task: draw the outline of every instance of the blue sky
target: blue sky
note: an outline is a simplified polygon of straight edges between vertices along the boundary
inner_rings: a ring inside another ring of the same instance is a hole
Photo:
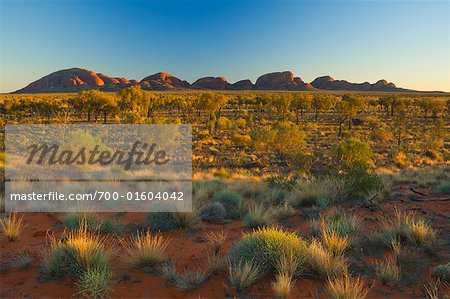
[[[202,76],[224,76],[231,82],[248,78],[254,82],[259,75],[275,71],[290,70],[308,82],[319,76],[326,75],[355,82],[373,82],[383,78],[402,87],[423,90],[450,90],[450,1],[229,1],[74,1],[0,0],[0,92],[14,91],[53,71],[77,66],[114,76],[121,76],[139,80],[148,75],[161,71],[168,72],[191,82]]]

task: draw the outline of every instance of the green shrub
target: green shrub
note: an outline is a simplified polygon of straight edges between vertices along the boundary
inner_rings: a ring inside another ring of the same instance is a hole
[[[199,215],[200,213],[200,218],[204,221],[206,221],[218,223],[223,222],[227,214],[226,210],[222,204],[218,202],[214,202],[206,205],[200,208]]]
[[[245,203],[243,199],[239,194],[232,191],[220,191],[213,196],[213,202],[217,202],[222,204],[227,212],[227,217],[231,219],[236,219],[241,217],[246,209],[245,207]]]
[[[239,242],[231,249],[230,254],[231,261],[235,263],[252,261],[260,267],[264,272],[275,268],[278,262],[282,256],[292,252],[300,256],[306,256],[307,248],[307,243],[294,233],[285,231],[279,228],[260,228],[248,234],[245,234],[240,242]]]

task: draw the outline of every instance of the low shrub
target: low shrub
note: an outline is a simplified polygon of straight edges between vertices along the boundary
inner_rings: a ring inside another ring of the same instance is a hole
[[[219,223],[223,222],[226,216],[227,216],[227,212],[225,208],[222,204],[218,202],[213,202],[215,203],[210,203],[200,208],[199,213],[200,214],[200,218],[204,221]]]
[[[306,256],[307,252],[307,243],[294,233],[285,231],[279,228],[271,228],[260,228],[250,233],[243,236],[242,240],[237,243],[230,251],[230,259],[235,263],[252,261],[254,263],[263,271],[269,271],[270,269],[274,269],[280,258],[284,255],[293,252],[300,256]]]
[[[246,206],[244,201],[241,195],[232,191],[228,191],[220,191],[213,196],[212,201],[217,202],[222,204],[227,212],[227,217],[231,219],[236,219],[240,217],[245,214],[246,210]]]

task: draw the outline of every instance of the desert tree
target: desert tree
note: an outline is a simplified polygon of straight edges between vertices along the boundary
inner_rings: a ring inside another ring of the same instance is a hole
[[[120,110],[124,113],[128,121],[132,123],[140,122],[142,118],[149,116],[152,106],[150,95],[140,88],[139,84],[125,88],[118,92],[119,102],[119,106]]]
[[[332,99],[330,96],[321,94],[315,94],[313,98],[312,105],[315,115],[315,120],[317,123],[319,113],[328,110],[332,107]]]
[[[291,106],[295,111],[296,115],[296,122],[298,125],[299,121],[299,113],[302,120],[304,116],[304,112],[310,109],[311,109],[312,101],[313,98],[310,94],[306,93],[300,93],[300,92],[294,94]]]

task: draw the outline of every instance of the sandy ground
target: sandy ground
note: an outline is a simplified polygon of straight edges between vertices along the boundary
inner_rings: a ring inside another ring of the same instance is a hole
[[[439,239],[444,242],[437,258],[427,258],[428,264],[424,269],[418,270],[419,282],[407,285],[385,286],[373,276],[369,265],[378,258],[371,256],[367,257],[361,267],[370,272],[366,281],[368,286],[373,285],[368,298],[423,298],[423,285],[430,279],[432,267],[449,261],[450,254],[447,246],[450,242],[450,203],[447,196],[434,194],[431,189],[414,189],[427,195],[420,195],[412,192],[407,185],[395,187],[390,198],[382,203],[374,212],[361,208],[348,210],[356,213],[364,219],[361,229],[362,233],[371,231],[375,226],[375,217],[392,213],[395,206],[401,210],[414,209],[433,220],[433,226],[439,230]],[[40,256],[46,247],[46,236],[47,230],[56,234],[62,233],[63,229],[58,225],[61,215],[41,213],[25,213],[24,220],[27,225],[17,241],[9,242],[1,235],[0,260],[2,264],[10,262],[14,256],[22,250],[28,250],[33,258],[33,266],[25,271],[12,268],[0,273],[0,298],[72,298],[75,292],[74,279],[67,278],[57,281],[41,282],[39,275],[39,266]],[[222,298],[235,296],[234,290],[227,285],[225,272],[213,276],[197,290],[183,292],[165,281],[161,276],[149,274],[142,271],[127,269],[120,258],[120,247],[118,253],[113,259],[113,268],[117,274],[118,280],[114,287],[115,291],[112,296],[116,298]],[[227,251],[235,242],[239,241],[242,233],[248,231],[240,220],[221,225],[203,223],[197,230],[180,231],[164,234],[172,239],[168,257],[176,262],[177,270],[182,271],[185,267],[205,265],[207,244],[204,239],[205,233],[225,229],[229,237],[223,249]],[[298,279],[295,283],[295,288],[292,298],[325,298],[325,283],[318,280],[306,279]],[[271,287],[271,277],[266,277],[244,292],[242,298],[273,298]],[[302,235],[307,236],[311,223],[303,216],[306,208],[300,208],[294,217],[283,223],[290,229],[297,230]],[[119,222],[145,227],[145,213],[128,213],[123,217],[118,219]],[[128,237],[124,235],[118,238]]]

